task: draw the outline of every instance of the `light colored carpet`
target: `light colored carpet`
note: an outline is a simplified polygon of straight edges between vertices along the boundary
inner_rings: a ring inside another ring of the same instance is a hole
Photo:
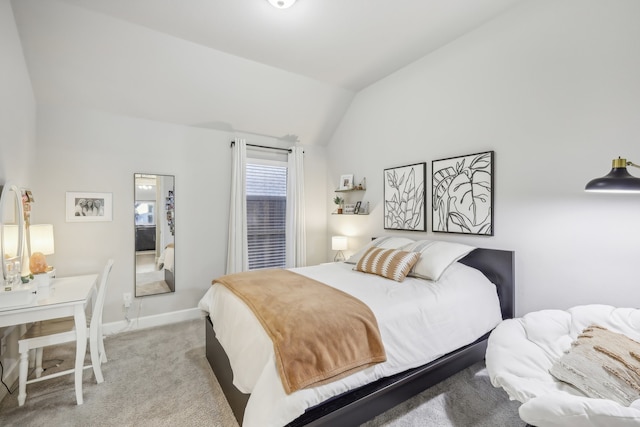
[[[73,379],[70,375],[30,385],[27,389],[27,401],[23,407],[17,407],[17,391],[0,401],[0,426],[195,426],[238,427],[231,411],[206,360],[204,349],[204,319],[155,328],[124,333],[106,339],[105,345],[109,361],[103,365],[104,383],[96,384],[91,370],[84,370],[84,405],[76,406]],[[504,392],[491,386],[483,364],[478,363],[367,423],[366,427],[388,426],[401,427],[429,426],[440,427],[518,427],[526,425],[517,416],[518,403],[509,401]],[[74,346],[61,346],[44,351],[45,366],[51,372],[72,366],[74,357]],[[58,368],[51,365],[57,358],[63,361]]]

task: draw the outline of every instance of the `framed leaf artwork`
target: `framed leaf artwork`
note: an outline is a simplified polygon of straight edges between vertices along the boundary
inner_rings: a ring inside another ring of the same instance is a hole
[[[425,181],[426,177],[426,162],[385,169],[384,174],[384,229],[395,230],[426,231]]]
[[[493,236],[493,181],[494,151],[489,151],[480,153],[432,161],[432,229],[435,232],[456,233]]]

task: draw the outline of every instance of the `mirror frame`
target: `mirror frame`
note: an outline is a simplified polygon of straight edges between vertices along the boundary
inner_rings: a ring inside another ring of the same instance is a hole
[[[1,284],[4,285],[8,275],[7,266],[7,262],[19,262],[23,261],[24,249],[24,237],[25,225],[23,209],[22,192],[18,187],[10,183],[6,183],[4,186],[0,186],[0,256],[2,260],[2,271]],[[5,225],[16,225],[17,221],[18,231],[17,254],[13,257],[6,257],[4,244],[5,242]],[[13,215],[15,216],[11,222],[5,222],[4,214],[6,204],[14,202]],[[15,197],[9,196],[12,192]]]
[[[134,241],[134,294],[136,298],[146,296],[167,294],[175,292],[175,175],[147,173],[134,173],[134,196],[133,205]],[[138,219],[140,202],[146,202],[155,208],[155,212],[144,212],[147,217],[147,222],[153,222],[153,224],[138,224]],[[152,265],[151,260],[147,260],[145,271],[139,272],[142,257],[148,258],[153,255]],[[150,282],[139,283],[139,274],[148,274],[152,277]],[[156,193],[152,199],[148,193],[146,198],[140,199],[140,192],[152,190]],[[147,180],[151,188],[139,189],[141,180]],[[153,242],[153,249],[137,250],[142,247],[149,247],[149,242]],[[140,290],[143,285],[149,285],[149,289],[144,291]],[[154,217],[151,221],[148,216]]]

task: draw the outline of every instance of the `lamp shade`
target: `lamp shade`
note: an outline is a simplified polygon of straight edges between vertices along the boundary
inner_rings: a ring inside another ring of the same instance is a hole
[[[55,253],[54,241],[53,224],[35,224],[29,226],[30,246],[31,253],[39,252],[45,255],[50,255]]]
[[[277,8],[281,9],[285,9],[290,7],[297,1],[295,0],[268,0],[271,5]]]
[[[594,192],[640,192],[640,178],[635,177],[628,173],[626,166],[627,166],[627,159],[618,158],[613,160],[612,165],[612,169],[608,174],[603,177],[594,179],[587,183],[585,187],[585,191]]]
[[[332,250],[340,251],[342,250],[346,250],[347,248],[347,237],[343,236],[333,236],[332,239]]]

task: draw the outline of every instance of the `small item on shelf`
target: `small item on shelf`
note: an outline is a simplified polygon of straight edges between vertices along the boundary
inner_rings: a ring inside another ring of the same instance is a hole
[[[340,179],[339,191],[340,190],[352,190],[354,187],[354,183],[353,174],[348,174],[346,175],[342,175]]]
[[[338,206],[337,208],[337,212],[338,214],[342,214],[343,212],[343,207],[344,199],[339,196],[335,196],[334,200],[333,200],[336,205]]]
[[[357,185],[355,189],[360,190],[366,190],[366,178],[363,178],[361,182]]]

